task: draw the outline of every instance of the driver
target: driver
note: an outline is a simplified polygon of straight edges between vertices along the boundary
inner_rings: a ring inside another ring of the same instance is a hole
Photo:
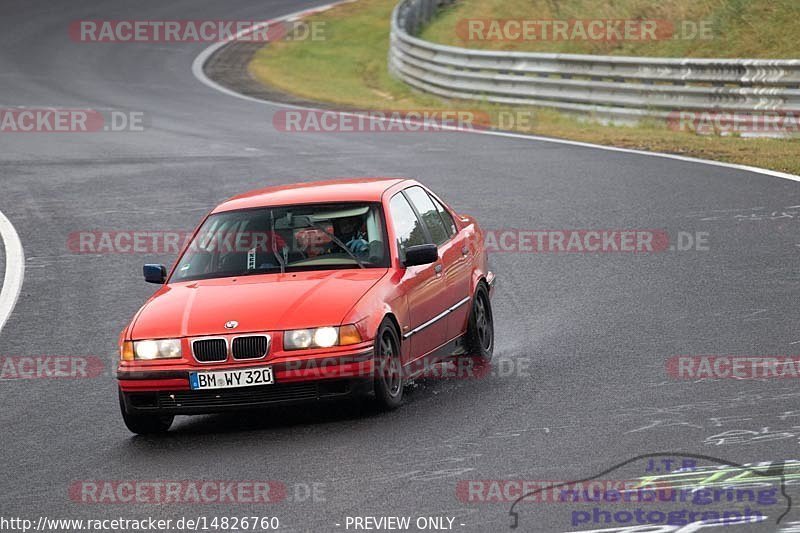
[[[369,244],[365,237],[365,229],[361,217],[350,217],[342,220],[339,224],[337,235],[341,241],[345,243],[348,249],[354,254],[359,256],[363,256],[367,254],[369,249]]]

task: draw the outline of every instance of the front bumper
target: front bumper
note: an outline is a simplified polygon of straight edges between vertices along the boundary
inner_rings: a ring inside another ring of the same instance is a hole
[[[147,414],[205,414],[236,410],[257,409],[275,405],[296,404],[361,396],[372,392],[372,380],[361,378],[335,379],[289,383],[282,383],[253,387],[206,390],[120,391],[122,406],[128,414],[138,415]]]
[[[250,364],[187,366],[175,368],[119,367],[117,374],[123,408],[130,414],[197,414],[263,407],[276,404],[299,403],[340,398],[367,394],[372,390],[374,349],[370,347],[349,353],[307,358],[268,360]],[[272,366],[275,384],[261,386],[205,390],[192,390],[189,385],[189,372],[239,369]]]

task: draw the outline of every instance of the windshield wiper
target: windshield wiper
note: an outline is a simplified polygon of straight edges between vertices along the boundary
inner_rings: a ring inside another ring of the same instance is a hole
[[[266,267],[259,267],[255,269],[248,270],[234,277],[264,274],[276,270],[280,270],[280,266],[268,266]]]
[[[333,234],[329,232],[321,226],[313,222],[310,217],[303,217],[309,224],[315,228],[320,230],[324,233],[334,242],[347,253],[357,263],[360,268],[365,269],[366,267],[360,259],[337,237]]]
[[[276,248],[275,230],[274,217],[274,213],[272,209],[270,209],[270,246],[276,258],[280,265],[281,274],[285,273],[286,264],[283,258]]]

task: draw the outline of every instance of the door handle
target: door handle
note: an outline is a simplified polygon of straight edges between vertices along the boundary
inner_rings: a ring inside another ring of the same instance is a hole
[[[434,266],[434,270],[436,274],[441,274],[441,273],[443,269],[442,264],[439,263]]]
[[[461,250],[461,252],[463,256],[467,256],[469,254],[469,250],[468,246],[464,245]]]

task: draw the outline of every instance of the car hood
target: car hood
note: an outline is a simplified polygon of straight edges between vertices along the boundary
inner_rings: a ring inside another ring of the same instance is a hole
[[[347,313],[367,291],[387,273],[387,269],[371,269],[315,271],[202,280],[167,285],[146,303],[135,320],[131,332],[131,339],[168,338],[293,329],[329,325],[339,325]],[[231,320],[240,323],[236,329],[227,329],[223,326]]]

